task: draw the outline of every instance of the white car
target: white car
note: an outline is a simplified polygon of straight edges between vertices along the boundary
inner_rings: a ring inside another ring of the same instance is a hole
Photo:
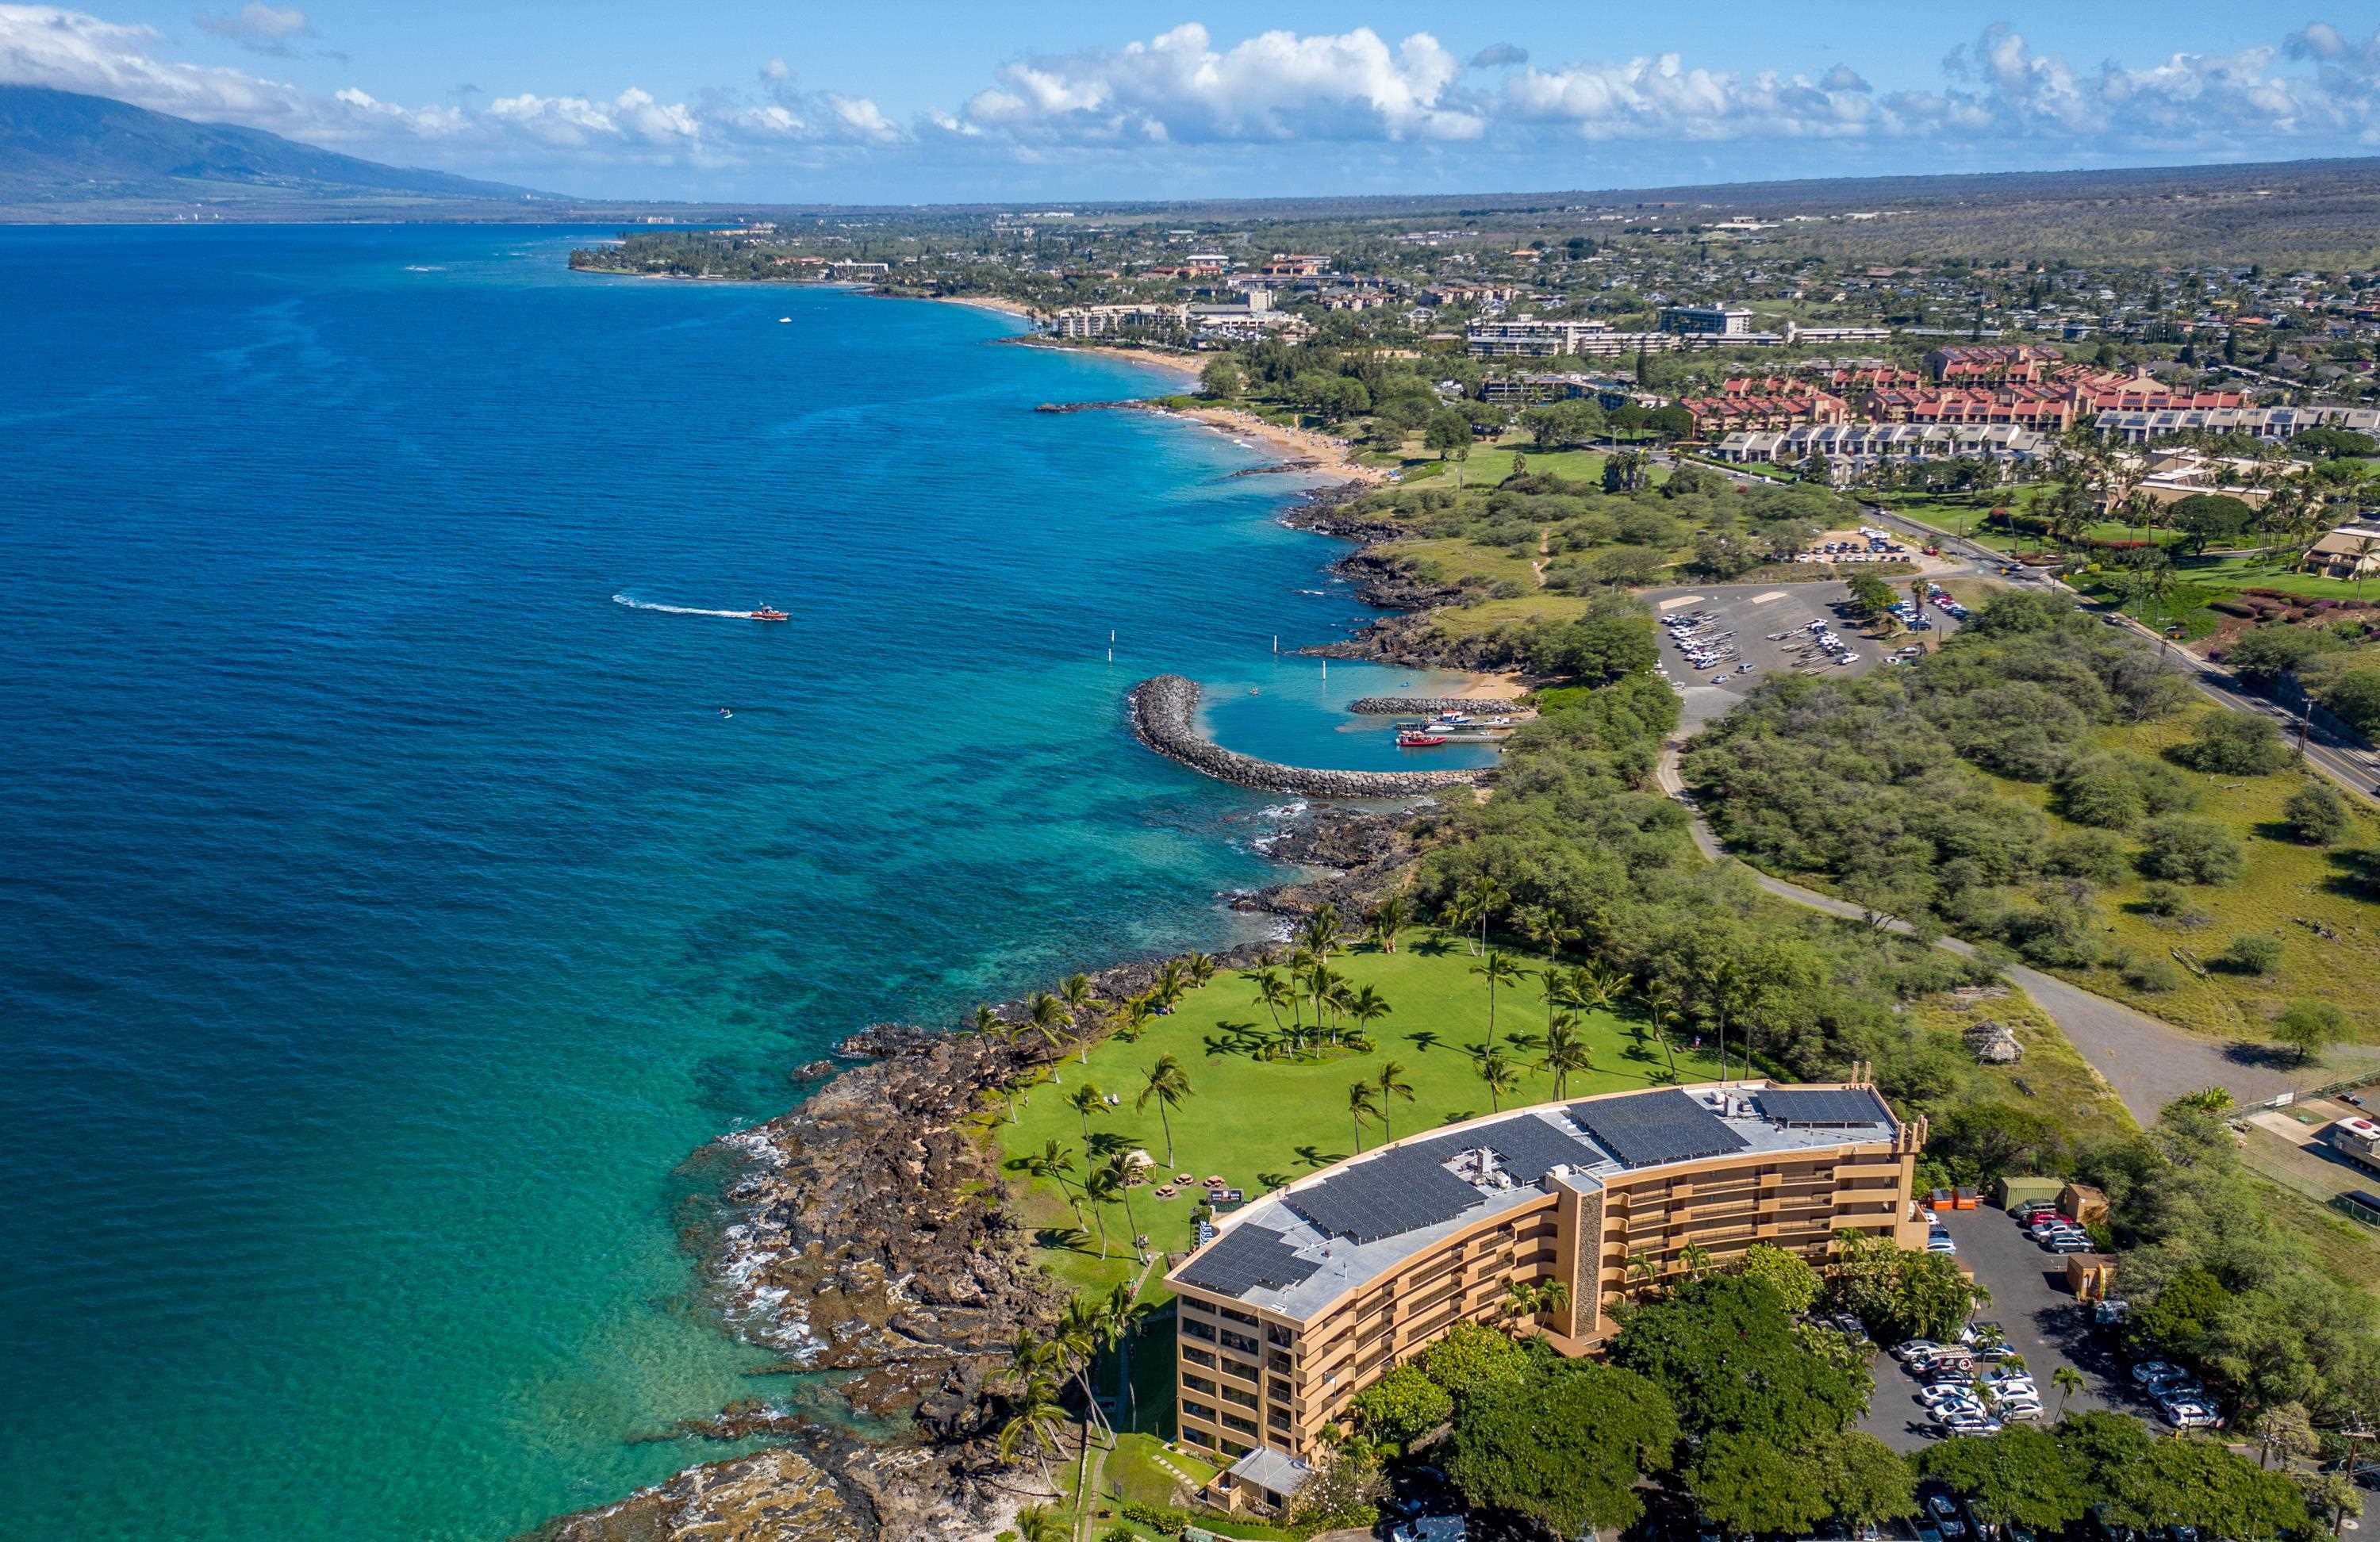
[[[1854,652],[1846,652],[1837,660],[1839,665],[1847,666],[1858,662],[1861,656]]]
[[[1941,1427],[1950,1436],[1974,1436],[1986,1437],[1998,1434],[2002,1427],[1998,1420],[1982,1416],[1973,1416],[1942,1422]]]
[[[2220,1423],[2219,1416],[2213,1408],[2202,1402],[2185,1400],[2175,1400],[2160,1404],[2160,1412],[2166,1422],[2177,1428],[2185,1429],[2214,1427]]]
[[[1910,1339],[1894,1347],[1890,1352],[1894,1357],[1906,1362],[1940,1352],[1946,1347],[1936,1342],[1925,1339]]]
[[[1919,1401],[1929,1409],[1939,1410],[1961,1404],[1974,1404],[1975,1401],[1972,1390],[1964,1385],[1946,1382],[1920,1388],[1916,1395]]]
[[[1957,1252],[1956,1243],[1945,1231],[1930,1234],[1924,1248],[1927,1253],[1949,1255]]]
[[[2029,1421],[2040,1418],[2043,1414],[2043,1407],[2037,1400],[2022,1400],[2000,1404],[1995,1411],[1996,1416],[2004,1421],[2011,1420]]]

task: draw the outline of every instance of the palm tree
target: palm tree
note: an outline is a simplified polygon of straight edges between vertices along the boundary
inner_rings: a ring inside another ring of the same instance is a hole
[[[1098,1309],[1097,1324],[1101,1344],[1118,1358],[1119,1384],[1136,1413],[1136,1394],[1131,1387],[1124,1362],[1129,1356],[1121,1351],[1136,1333],[1152,1308],[1135,1299],[1132,1284],[1121,1281],[1112,1286]]]
[[[1488,951],[1480,963],[1472,966],[1471,973],[1487,979],[1488,1008],[1488,1038],[1492,1040],[1495,1029],[1496,1009],[1496,990],[1499,983],[1513,983],[1524,977],[1524,973],[1510,957],[1499,952]]]
[[[1162,964],[1150,990],[1160,1007],[1169,1011],[1177,1004],[1191,984],[1190,970],[1183,959],[1168,959]]]
[[[1047,992],[1035,992],[1028,1001],[1026,1023],[1052,1049],[1062,1048],[1065,1038],[1065,1030],[1073,1021],[1072,1014],[1059,997]]]
[[[1390,1113],[1395,1100],[1400,1099],[1410,1102],[1415,1099],[1415,1092],[1411,1084],[1402,1079],[1406,1069],[1400,1062],[1391,1060],[1383,1063],[1374,1078],[1380,1094],[1380,1120],[1383,1125],[1384,1141],[1392,1138]]]
[[[1193,951],[1183,959],[1184,971],[1192,987],[1204,986],[1213,977],[1218,966],[1213,957],[1201,952]]]
[[[1556,1099],[1566,1097],[1567,1077],[1572,1074],[1585,1074],[1593,1069],[1589,1050],[1577,1032],[1576,1020],[1567,1013],[1555,1020],[1546,1036],[1544,1051],[1537,1062],[1538,1068],[1552,1072]]]
[[[997,1449],[1002,1462],[1014,1463],[1022,1451],[1040,1455],[1043,1479],[1049,1485],[1048,1456],[1056,1450],[1064,1412],[1054,1395],[1054,1385],[1045,1374],[1037,1370],[1024,1379],[998,1435]]]
[[[1555,964],[1539,972],[1546,1002],[1548,1025],[1549,1031],[1559,1012],[1577,1010],[1583,1003],[1574,977],[1578,972]]]
[[[1626,977],[1602,964],[1591,964],[1572,971],[1571,984],[1578,998],[1578,1005],[1585,1010],[1608,1009],[1623,994],[1627,984]]]
[[[1185,1071],[1174,1055],[1168,1053],[1160,1056],[1146,1074],[1146,1083],[1135,1102],[1135,1109],[1145,1109],[1152,1098],[1158,1101],[1167,1143],[1166,1165],[1170,1168],[1173,1163],[1173,1145],[1170,1129],[1170,1110],[1178,1106],[1190,1095],[1192,1088]]]
[[[1491,1093],[1491,1111],[1500,1111],[1500,1097],[1513,1089],[1518,1078],[1511,1062],[1490,1043],[1483,1047],[1475,1055],[1475,1072]]]
[[[1070,1021],[1078,1023],[1090,1007],[1094,999],[1092,984],[1087,975],[1078,971],[1068,976],[1061,982],[1057,994],[1067,1009]],[[1075,1038],[1080,1063],[1087,1064],[1087,1036],[1077,1033]]]
[[[1115,1014],[1116,1036],[1127,1042],[1135,1042],[1146,1030],[1147,1025],[1155,1014],[1155,1003],[1149,992],[1143,992],[1127,998],[1120,1004]]]
[[[1326,901],[1306,916],[1298,926],[1297,933],[1301,945],[1319,959],[1327,959],[1337,948],[1342,917],[1336,906]]]
[[[1370,935],[1375,943],[1386,953],[1393,954],[1396,951],[1400,933],[1411,920],[1411,905],[1402,895],[1390,895],[1374,908],[1370,920]]]
[[[1502,1311],[1510,1330],[1524,1317],[1536,1315],[1536,1293],[1532,1285],[1517,1280],[1508,1281],[1502,1303]]]
[[[1391,1014],[1391,1008],[1373,986],[1367,983],[1358,988],[1347,1001],[1345,1009],[1348,1015],[1359,1025],[1366,1026]]]
[[[1362,1152],[1361,1131],[1366,1120],[1379,1118],[1378,1094],[1368,1081],[1357,1080],[1349,1086],[1348,1105],[1354,1130],[1354,1141],[1357,1153]]]
[[[1710,1270],[1712,1260],[1708,1248],[1698,1243],[1689,1243],[1680,1250],[1681,1261],[1691,1278],[1700,1280]]]
[[[1024,1506],[1016,1514],[1014,1532],[1019,1542],[1065,1542],[1072,1530],[1061,1518],[1053,1506],[1042,1504]]]
[[[1644,995],[1649,1015],[1667,1059],[1670,1079],[1673,1083],[1677,1080],[1673,1044],[1666,1029],[1666,1022],[1673,1016],[1682,1001],[1678,989],[1665,981],[1656,981],[1645,990]]]
[[[1032,1177],[1054,1181],[1080,1217],[1080,1207],[1066,1176],[1075,1171],[1073,1152],[1053,1137],[1046,1141],[1043,1152],[1026,1157],[1026,1167]]]
[[[1136,1173],[1128,1152],[1118,1152],[1110,1159],[1105,1171],[1113,1182],[1113,1190],[1126,1212],[1127,1221],[1134,1238],[1134,1246],[1137,1257],[1139,1233],[1136,1218],[1132,1207],[1129,1191]]]
[[[1089,1204],[1100,1243],[1100,1257],[1103,1262],[1110,1255],[1102,1207],[1123,1197],[1123,1185],[1111,1164],[1093,1169],[1084,1177],[1083,1191]]]
[[[1465,886],[1475,906],[1475,920],[1479,929],[1479,952],[1486,952],[1488,929],[1495,912],[1510,902],[1511,896],[1509,890],[1492,877],[1483,874],[1472,879]]]
[[[1480,950],[1469,935],[1474,923],[1480,920],[1481,909],[1475,898],[1465,889],[1459,889],[1440,905],[1439,916],[1440,927],[1464,934],[1467,950],[1475,956]]]
[[[1278,1008],[1285,1000],[1294,1004],[1293,999],[1284,988],[1278,973],[1269,966],[1244,971],[1244,977],[1255,986],[1257,1001],[1268,1008],[1277,1033],[1281,1031]]]
[[[1067,1095],[1066,1100],[1080,1115],[1085,1138],[1087,1145],[1091,1135],[1088,1121],[1092,1111],[1104,1106],[1103,1095],[1092,1083],[1084,1082]]]
[[[1641,1285],[1650,1286],[1658,1278],[1659,1271],[1658,1259],[1648,1252],[1640,1249],[1629,1253],[1626,1263],[1627,1274]]]
[[[2068,1402],[2073,1393],[2082,1389],[2085,1384],[2082,1375],[2073,1366],[2061,1364],[2053,1369],[2051,1378],[2059,1392],[2059,1418],[2064,1417]]]
[[[1570,1289],[1561,1279],[1549,1277],[1539,1281],[1536,1287],[1536,1309],[1541,1314],[1558,1314],[1566,1310],[1570,1304]]]
[[[963,1022],[961,1032],[965,1035],[989,1037],[994,1035],[1000,1026],[1002,1021],[997,1012],[988,1003],[978,1003]]]

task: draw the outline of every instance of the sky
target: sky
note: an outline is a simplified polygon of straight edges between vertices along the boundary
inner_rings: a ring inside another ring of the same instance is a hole
[[[1497,6],[1390,3],[1303,4],[739,0],[664,5],[544,0],[202,0],[78,7],[0,4],[0,80],[87,91],[193,118],[249,125],[345,152],[589,197],[786,202],[1039,201],[1602,188],[1792,177],[2190,164],[2380,154],[2380,0],[2296,14],[2202,0],[2083,5],[1740,4]]]

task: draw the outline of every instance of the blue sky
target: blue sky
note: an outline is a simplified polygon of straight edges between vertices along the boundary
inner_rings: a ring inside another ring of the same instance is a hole
[[[0,79],[93,91],[196,117],[249,124],[350,152],[595,196],[859,201],[1099,199],[1589,188],[1763,178],[2380,154],[2380,3],[2285,15],[2217,4],[1951,6],[1897,4],[1463,7],[1388,3],[1313,5],[924,4],[635,6],[621,3],[204,1],[67,6],[0,5]]]

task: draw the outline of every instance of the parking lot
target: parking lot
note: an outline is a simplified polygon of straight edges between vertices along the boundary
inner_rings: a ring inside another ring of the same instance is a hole
[[[1897,650],[1948,635],[1957,624],[1936,606],[1926,607],[1927,629],[1886,639],[1869,639],[1842,610],[1849,601],[1849,586],[1840,580],[1763,586],[1706,586],[1650,590],[1644,596],[1658,618],[1699,618],[1691,630],[1660,625],[1661,672],[1684,697],[1684,722],[1692,728],[1726,713],[1740,697],[1768,677],[1787,674],[1856,675],[1874,668]],[[1832,655],[1817,646],[1811,624],[1823,622],[1843,646]],[[1697,668],[1695,650],[1725,650],[1709,668]]]
[[[2114,1407],[2156,1418],[2153,1404],[2133,1393],[2110,1337],[2093,1329],[2090,1309],[2066,1291],[2064,1258],[2042,1250],[2010,1215],[1996,1208],[1940,1212],[1937,1219],[1956,1245],[1958,1257],[1991,1293],[1991,1303],[1975,1316],[1998,1324],[2040,1392],[2043,1424],[2054,1422],[2062,1410],[2054,1373],[2062,1365],[2081,1371],[2085,1386],[2063,1402],[2068,1411]],[[1876,1392],[1861,1427],[1902,1452],[1917,1451],[1937,1437],[1918,1397],[1919,1380],[1898,1362],[1880,1352],[1875,1362]]]

